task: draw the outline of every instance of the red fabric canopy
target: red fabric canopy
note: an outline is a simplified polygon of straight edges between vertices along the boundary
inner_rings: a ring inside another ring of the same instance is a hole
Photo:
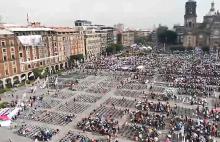
[[[11,119],[6,115],[1,115],[0,118],[0,120],[6,121]]]

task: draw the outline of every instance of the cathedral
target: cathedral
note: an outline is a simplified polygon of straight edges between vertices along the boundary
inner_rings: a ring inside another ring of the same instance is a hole
[[[203,21],[202,23],[198,23],[197,20],[197,11],[196,13],[197,4],[195,0],[188,0],[185,5],[184,25],[183,44],[183,46],[187,48],[202,47],[208,47],[214,49],[215,49],[220,47],[220,15],[219,11],[216,11],[214,2],[211,3],[211,7],[207,14],[203,17]]]

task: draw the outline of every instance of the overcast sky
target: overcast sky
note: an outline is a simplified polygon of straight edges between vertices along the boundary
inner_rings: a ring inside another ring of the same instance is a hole
[[[138,28],[142,28],[149,29],[156,25],[160,24],[165,25],[172,27],[173,24],[183,24],[184,7],[186,0],[1,0],[0,7],[0,13],[3,22],[7,23],[20,24],[26,24],[26,16],[28,12],[31,20],[32,21],[39,21],[45,25],[58,25],[73,26],[74,20],[79,19],[86,19],[91,20],[94,24],[98,24],[113,25],[117,23],[124,23],[127,27]],[[198,21],[202,21],[202,16],[206,14],[209,11],[212,0],[197,0],[197,7]],[[216,9],[220,9],[220,0],[216,1]]]

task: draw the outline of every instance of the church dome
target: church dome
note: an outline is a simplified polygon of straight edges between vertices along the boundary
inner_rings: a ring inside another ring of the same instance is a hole
[[[211,4],[211,8],[207,15],[208,16],[212,16],[216,15],[215,7],[215,3],[213,1]]]

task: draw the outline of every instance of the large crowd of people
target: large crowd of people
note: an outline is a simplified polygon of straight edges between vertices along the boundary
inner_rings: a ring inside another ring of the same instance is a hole
[[[145,56],[133,56],[127,57],[113,56],[103,57],[82,63],[77,68],[67,71],[60,76],[52,77],[48,79],[49,85],[47,89],[53,90],[53,93],[46,93],[39,96],[31,96],[22,103],[22,110],[18,116],[19,119],[27,120],[60,126],[73,125],[76,117],[83,117],[75,124],[78,126],[72,128],[82,132],[80,135],[70,132],[59,142],[74,142],[78,140],[84,142],[93,140],[86,136],[91,131],[94,135],[98,134],[102,136],[106,136],[109,141],[118,141],[117,139],[121,137],[134,141],[145,142],[156,142],[160,141],[169,142],[175,141],[202,142],[214,142],[218,139],[220,131],[219,121],[220,121],[219,95],[220,87],[220,67],[214,59],[210,58],[206,58],[193,54],[157,54],[153,53]],[[40,129],[36,137],[40,140],[49,140],[58,132],[50,131],[44,131]],[[21,127],[19,134],[25,130]],[[85,110],[94,110],[89,112]]]

